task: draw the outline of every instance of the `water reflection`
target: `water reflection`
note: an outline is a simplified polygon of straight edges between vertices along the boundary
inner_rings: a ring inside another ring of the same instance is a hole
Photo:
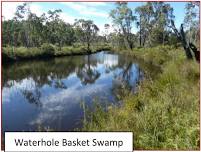
[[[127,87],[134,92],[136,85],[143,76],[143,72],[140,70],[139,66],[130,59],[121,55],[113,54],[106,52],[102,52],[87,56],[80,56],[56,58],[47,61],[21,62],[12,64],[7,66],[3,66],[3,78],[2,82],[3,88],[2,92],[3,104],[3,131],[36,131],[39,125],[61,131],[69,131],[81,126],[81,122],[83,115],[83,111],[80,105],[81,101],[88,105],[92,103],[93,99],[98,97],[98,102],[104,102],[115,103],[117,100],[116,95],[119,89]]]
[[[77,75],[77,77],[79,77],[81,82],[83,83],[81,84],[88,85],[86,84],[91,84],[95,83],[95,81],[99,78],[100,74],[96,68],[97,65],[96,64],[94,65],[91,64],[90,55],[88,55],[87,58],[87,63],[84,67],[80,68],[78,68]]]

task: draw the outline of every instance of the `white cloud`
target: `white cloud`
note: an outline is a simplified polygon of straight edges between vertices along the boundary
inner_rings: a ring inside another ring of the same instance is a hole
[[[31,12],[36,14],[37,16],[41,16],[43,14],[42,7],[40,5],[36,4],[32,4],[34,3],[30,4],[30,10]]]
[[[41,100],[43,105],[40,110],[42,110],[41,111],[36,118],[31,121],[30,124],[34,125],[35,124],[42,124],[45,122],[53,122],[57,119],[63,115],[70,115],[72,112],[73,107],[77,106],[81,101],[87,97],[93,97],[97,96],[97,94],[103,90],[106,90],[105,92],[107,92],[106,88],[107,88],[107,84],[94,84],[93,86],[89,85],[81,89],[78,89],[81,85],[79,81],[72,86],[59,92],[53,93],[51,95],[45,96],[44,97],[39,100]]]
[[[22,2],[2,2],[2,15],[6,21],[7,20],[8,20],[13,18],[15,14],[17,6],[21,5],[24,3]],[[42,13],[43,8],[39,5],[38,4],[30,3],[29,6],[30,4],[30,9],[32,13],[34,13],[38,16],[42,15],[43,11]]]
[[[105,35],[106,33],[106,35],[110,33],[114,32],[114,28],[112,28],[113,23],[112,22],[111,20],[107,20],[107,22],[103,23],[101,23],[97,24],[99,28],[100,32],[98,33],[101,35]],[[107,30],[105,30],[105,25],[106,23],[110,25],[109,29]]]
[[[74,21],[76,18],[72,16],[67,14],[68,13],[61,13],[60,16],[61,19],[66,22],[72,24],[74,23]]]
[[[106,12],[101,11],[101,9],[96,7],[103,6],[109,5],[105,2],[61,2],[61,4],[65,5],[78,12],[79,14],[79,16],[77,17],[73,17],[68,15],[68,16],[70,19],[69,20],[65,19],[63,14],[63,18],[61,14],[62,19],[67,22],[70,22],[68,21],[73,19],[70,18],[78,19],[80,18],[85,19],[91,19],[91,16],[98,17],[96,18],[100,17],[108,19],[108,13]],[[104,27],[104,23],[95,22],[97,21],[95,19],[94,22],[99,28],[100,29],[99,34],[103,35],[105,31]],[[110,30],[107,32],[111,32]],[[66,17],[67,15],[67,14],[65,15]],[[111,23],[110,21],[109,25]]]
[[[87,20],[87,19],[91,19],[91,16],[97,17],[102,17],[108,19],[108,13],[100,10],[101,9],[96,7],[103,6],[109,5],[105,2],[60,2],[60,4],[62,4],[71,8],[79,13],[80,15],[75,16],[66,12],[62,12],[60,15],[60,18],[66,22],[72,24],[74,23],[75,19],[79,19],[81,18]],[[14,17],[15,12],[18,5],[22,5],[24,3],[22,2],[2,2],[2,14],[6,20],[11,19]],[[37,2],[37,4],[33,2],[34,3],[29,3],[31,12],[36,14],[37,16],[41,16],[44,12],[44,8],[39,4]],[[94,23],[99,26],[100,32],[98,32],[102,35],[103,35],[105,31],[104,27],[104,23],[100,23],[95,20]],[[107,32],[111,32],[110,30]],[[108,23],[110,24],[109,21]]]
[[[77,11],[78,11],[79,14],[91,16],[92,14],[92,16],[103,17],[108,17],[108,14],[105,12],[101,12],[101,11],[96,9],[95,6],[101,6],[106,5],[105,3],[101,2],[83,2],[85,3],[81,2],[61,2],[61,4],[63,4]]]
[[[83,4],[89,6],[106,6],[108,4],[105,2],[80,2]]]
[[[22,2],[2,2],[2,15],[6,21],[7,20],[12,19],[14,16],[17,6],[23,4]]]

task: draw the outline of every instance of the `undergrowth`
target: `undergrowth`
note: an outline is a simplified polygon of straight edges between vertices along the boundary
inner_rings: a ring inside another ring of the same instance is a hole
[[[141,82],[135,94],[130,93],[122,97],[123,99],[122,107],[113,106],[109,106],[106,111],[97,104],[94,105],[94,110],[87,112],[87,118],[84,123],[83,131],[132,131],[134,134],[134,145],[135,149],[149,149],[187,150],[194,150],[199,149],[199,74],[199,64],[195,61],[191,61],[186,59],[182,49],[177,49],[167,46],[159,46],[161,47],[133,50],[130,54],[147,62],[158,66],[162,70],[155,79],[149,78]]]
[[[40,58],[54,56],[78,55],[82,55],[90,53],[94,53],[98,51],[111,49],[110,48],[108,45],[97,45],[91,46],[91,50],[87,50],[87,47],[85,46],[67,46],[59,47],[52,44],[45,43],[40,47],[32,47],[26,48],[28,47],[13,47],[9,46],[5,47],[2,48],[2,56],[3,62],[6,61],[8,61],[34,58]]]

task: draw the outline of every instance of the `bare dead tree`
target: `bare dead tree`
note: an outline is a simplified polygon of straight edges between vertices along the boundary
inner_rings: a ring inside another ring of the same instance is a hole
[[[183,47],[186,55],[187,59],[196,59],[198,62],[200,59],[200,52],[193,43],[188,43],[188,41],[186,39],[185,33],[183,28],[183,24],[181,24],[180,31],[180,33],[175,26],[173,19],[172,21],[171,19],[171,27],[175,33],[179,41],[181,41]]]

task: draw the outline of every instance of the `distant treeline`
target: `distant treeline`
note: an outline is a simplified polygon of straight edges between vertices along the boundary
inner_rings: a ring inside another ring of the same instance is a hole
[[[177,45],[179,41],[171,28],[171,20],[175,20],[174,11],[170,4],[162,2],[148,2],[143,5],[136,8],[129,8],[127,2],[117,2],[115,7],[108,15],[114,23],[111,25],[105,23],[105,30],[101,36],[98,32],[100,28],[90,20],[85,20],[83,19],[75,20],[74,24],[70,24],[63,21],[60,17],[61,10],[50,10],[46,13],[44,13],[40,16],[38,16],[29,10],[29,3],[25,3],[17,7],[14,18],[10,20],[3,20],[3,47],[10,46],[38,47],[45,43],[50,43],[60,47],[65,46],[70,46],[78,42],[85,45],[90,48],[92,42],[105,42],[109,43],[113,46],[132,49],[134,47],[148,47],[160,44],[164,44]],[[186,15],[184,20],[185,30],[190,42],[191,41],[199,46],[199,9],[198,7],[199,3],[191,2],[186,3]],[[132,29],[135,25],[139,31],[134,34]]]

